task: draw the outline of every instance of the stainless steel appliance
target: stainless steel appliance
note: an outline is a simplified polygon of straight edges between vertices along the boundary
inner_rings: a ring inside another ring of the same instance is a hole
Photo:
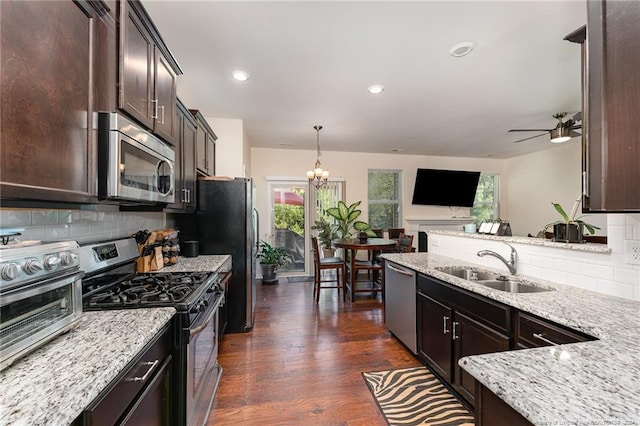
[[[258,239],[258,215],[253,205],[253,187],[251,179],[243,178],[236,178],[231,180],[206,179],[198,181],[197,195],[198,199],[196,214],[177,214],[172,216],[176,228],[180,229],[181,240],[199,240],[199,253],[210,255],[230,254],[233,260],[231,280],[226,297],[228,310],[227,332],[247,332],[253,327],[256,298],[256,281],[255,274]]]
[[[43,345],[55,337],[70,329],[82,313],[81,282],[83,274],[79,269],[78,244],[72,241],[31,245],[13,242],[0,246],[0,370],[9,366],[16,360]]]
[[[177,399],[173,402],[176,412],[175,425],[202,425],[207,419],[222,371],[217,361],[219,342],[219,311],[225,302],[226,273],[232,268],[229,261],[215,272],[185,272],[169,273],[160,271],[155,273],[135,273],[135,259],[138,255],[136,241],[130,238],[93,244],[80,247],[81,262],[87,274],[83,284],[83,305],[85,310],[118,309],[171,306],[177,310],[174,322],[176,333],[175,339],[174,372]]]
[[[416,276],[414,271],[391,262],[385,260],[385,323],[390,332],[394,334],[412,353],[417,354],[416,311]]]
[[[163,142],[122,115],[115,113],[104,113],[100,112],[98,118],[98,192],[101,199],[159,203],[173,203],[175,179],[174,173],[175,155],[173,148]]]

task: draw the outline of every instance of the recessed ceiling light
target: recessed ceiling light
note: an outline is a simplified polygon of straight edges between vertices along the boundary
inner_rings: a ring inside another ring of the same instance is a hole
[[[240,70],[235,70],[237,71],[233,71],[232,76],[235,80],[240,81],[245,81],[249,79],[249,75],[245,72]]]
[[[462,42],[455,45],[449,50],[449,54],[452,56],[457,57],[461,57],[466,55],[472,51],[474,47],[475,46],[473,42]]]
[[[370,94],[374,94],[374,95],[382,93],[384,90],[384,86],[380,85],[372,85],[367,88],[367,90]]]

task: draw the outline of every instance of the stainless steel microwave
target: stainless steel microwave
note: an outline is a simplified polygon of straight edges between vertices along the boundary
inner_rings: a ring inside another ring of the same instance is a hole
[[[99,112],[98,131],[98,193],[100,199],[109,200],[122,200],[149,203],[173,203],[175,188],[175,153],[173,148],[121,114]]]

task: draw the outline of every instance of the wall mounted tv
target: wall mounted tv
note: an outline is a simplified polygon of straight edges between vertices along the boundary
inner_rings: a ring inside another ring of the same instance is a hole
[[[419,168],[417,171],[412,201],[413,205],[428,205],[458,207],[472,207],[474,202],[475,196],[480,175],[480,172],[470,171],[432,169],[423,169]]]

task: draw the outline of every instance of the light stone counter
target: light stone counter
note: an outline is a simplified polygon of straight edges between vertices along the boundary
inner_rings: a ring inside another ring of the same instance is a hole
[[[578,251],[583,251],[597,253],[611,253],[612,250],[606,244],[584,243],[571,243],[555,242],[549,239],[536,238],[532,237],[512,236],[499,236],[487,234],[471,233],[467,233],[459,231],[439,230],[429,229],[424,232],[430,235],[445,235],[486,240],[490,240],[511,243],[517,243],[530,245],[550,247]]]
[[[602,425],[606,424],[627,425],[640,424],[640,302],[611,296],[553,282],[519,275],[518,277],[534,285],[555,288],[549,292],[513,294],[492,289],[439,271],[433,268],[447,266],[469,266],[504,274],[502,271],[439,255],[424,253],[382,254],[385,259],[489,298],[580,331],[600,339],[596,341],[488,354],[462,358],[458,364],[485,386],[535,425]]]
[[[111,310],[95,312],[85,312],[72,329],[31,354],[17,361],[10,367],[0,373],[0,425],[68,425],[77,417],[171,319],[175,313],[175,308],[143,308],[141,309]]]
[[[180,257],[178,261],[175,265],[165,267],[160,270],[151,272],[159,272],[163,273],[168,272],[211,272],[216,271],[232,256],[228,255],[200,255],[197,257],[192,258],[184,257]]]

